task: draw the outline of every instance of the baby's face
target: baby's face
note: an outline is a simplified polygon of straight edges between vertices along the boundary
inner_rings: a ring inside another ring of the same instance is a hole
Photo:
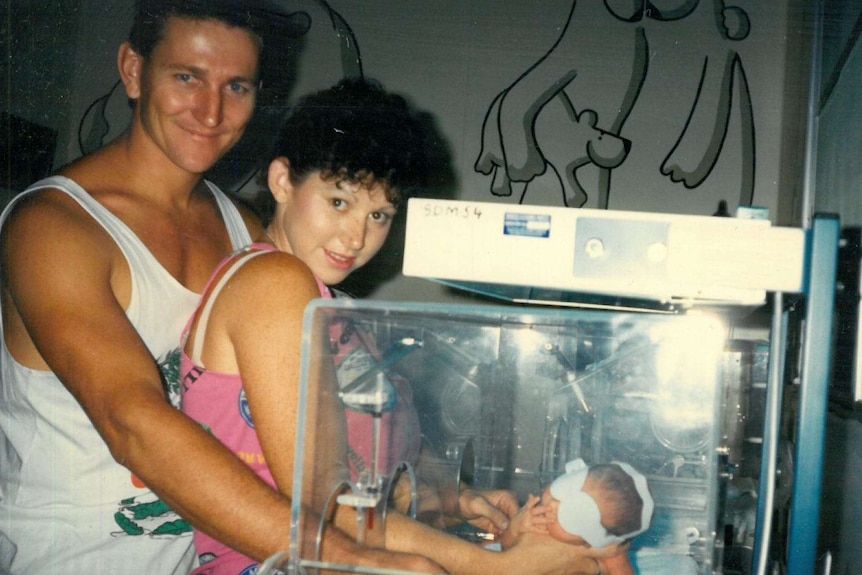
[[[557,517],[560,501],[552,496],[550,487],[545,489],[542,495],[541,504],[548,506],[553,509],[552,523],[548,527],[549,534],[556,539],[567,543],[589,547],[588,543],[580,536],[571,534],[564,530]],[[602,526],[607,528],[606,522],[611,509],[613,509],[612,493],[605,489],[601,483],[589,476],[585,480],[581,490],[595,501],[599,509]]]
[[[552,496],[550,492],[550,488],[546,488],[542,493],[541,504],[552,509],[551,521],[548,525],[548,532],[550,536],[559,541],[575,545],[584,546],[590,546],[579,536],[568,533],[560,524],[558,517],[558,512],[560,501]]]

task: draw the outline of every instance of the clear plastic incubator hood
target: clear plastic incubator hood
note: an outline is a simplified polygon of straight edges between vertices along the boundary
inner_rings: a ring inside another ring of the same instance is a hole
[[[629,553],[636,574],[772,573],[780,565],[784,572],[810,575],[814,568],[821,476],[837,221],[817,218],[810,230],[776,228],[764,222],[711,218],[424,200],[410,200],[404,271],[516,302],[453,304],[328,300],[315,301],[306,312],[294,500],[294,522],[289,550],[261,566],[261,571],[395,573],[325,561],[325,532],[336,524],[361,544],[379,545],[394,513],[411,517],[473,544],[493,548],[500,541],[458,517],[457,497],[466,490],[508,490],[523,504],[530,495],[540,495],[575,461],[590,465],[621,463],[643,477],[652,503],[645,531],[634,536]],[[747,337],[734,322],[761,305],[770,308],[763,337]]]

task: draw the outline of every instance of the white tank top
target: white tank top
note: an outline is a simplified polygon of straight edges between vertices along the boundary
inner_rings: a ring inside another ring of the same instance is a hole
[[[75,399],[51,372],[32,370],[14,361],[0,336],[0,530],[0,573],[114,574],[119,573],[163,574],[189,573],[193,560],[191,528],[112,458],[106,446]],[[26,194],[42,188],[58,188],[71,196],[111,235],[128,261],[131,272],[132,290],[127,314],[161,368],[171,395],[178,395],[179,349],[182,331],[201,297],[183,286],[167,272],[135,234],[124,223],[67,177],[52,177],[35,184],[14,199],[0,216],[1,228],[13,204]],[[218,204],[235,250],[251,243],[251,238],[236,207],[219,189],[208,183]]]

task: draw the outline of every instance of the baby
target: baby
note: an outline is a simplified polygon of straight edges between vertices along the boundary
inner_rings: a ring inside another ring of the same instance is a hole
[[[520,534],[530,532],[547,534],[560,541],[590,547],[597,550],[614,545],[620,546],[649,528],[654,506],[645,477],[631,466],[621,462],[588,466],[581,458],[566,464],[566,472],[555,480],[543,493],[541,499],[531,495],[500,537],[500,543],[504,549],[513,545]],[[600,559],[601,572],[611,575],[620,575],[634,573],[627,553],[621,552],[614,556]]]

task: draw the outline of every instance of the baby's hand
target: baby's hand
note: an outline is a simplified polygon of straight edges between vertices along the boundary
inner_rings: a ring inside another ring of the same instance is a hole
[[[537,533],[548,533],[548,525],[553,521],[553,510],[550,506],[540,505],[540,498],[530,495],[521,512],[524,516],[524,519],[522,532],[529,531]]]
[[[540,498],[534,495],[530,494],[525,504],[522,506],[521,511],[525,511],[530,510],[536,507],[540,501]]]
[[[504,550],[514,545],[519,536],[525,533],[541,533],[546,534],[548,521],[545,516],[549,508],[539,505],[540,500],[537,496],[530,495],[525,503],[510,521],[507,529],[501,534],[499,540]]]
[[[513,532],[515,536],[528,532],[547,534],[547,525],[551,522],[551,517],[552,509],[547,506],[540,505],[540,498],[530,495],[524,505],[511,521],[509,530]]]

